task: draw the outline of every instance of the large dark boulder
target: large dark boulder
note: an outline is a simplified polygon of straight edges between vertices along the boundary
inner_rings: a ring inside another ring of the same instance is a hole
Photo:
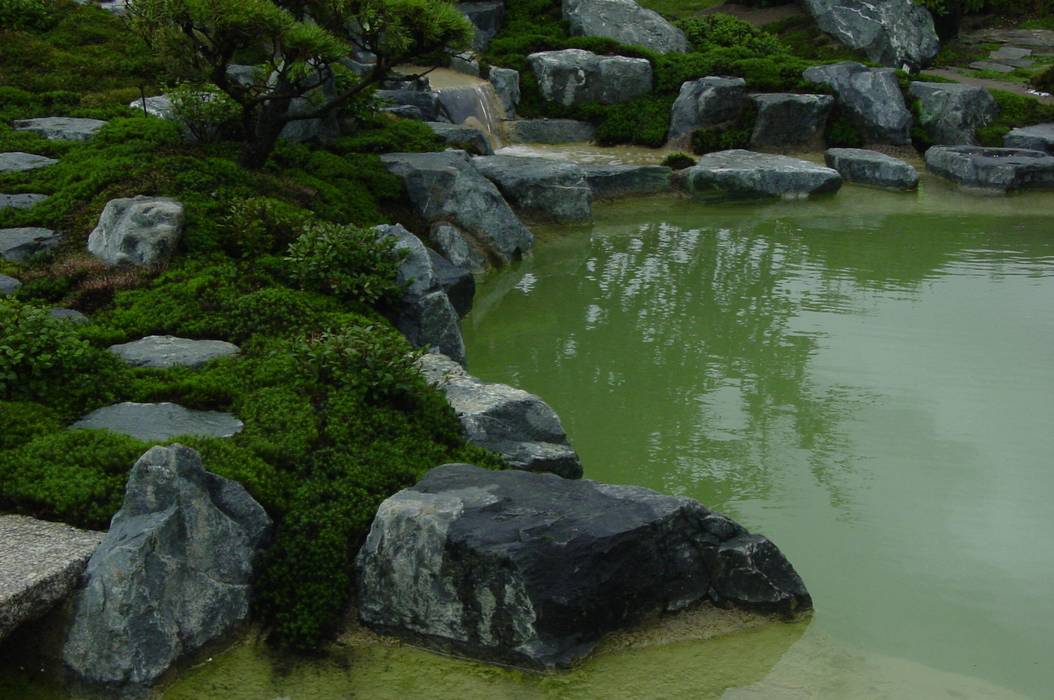
[[[678,179],[681,184],[690,194],[703,195],[716,193],[738,196],[798,198],[812,194],[838,191],[843,180],[836,170],[807,161],[780,155],[766,154],[743,150],[730,150],[707,154],[700,157],[696,165],[679,172]]]
[[[779,93],[752,95],[757,114],[751,140],[752,147],[780,150],[821,145],[823,136],[829,114],[834,104],[834,98],[828,95]]]
[[[737,119],[747,104],[746,82],[741,78],[734,78],[711,76],[683,83],[672,109],[668,135],[668,141],[673,145],[686,146],[693,132],[699,129],[725,126]]]
[[[571,143],[586,143],[594,141],[596,129],[593,124],[583,121],[567,119],[525,119],[505,122],[505,126],[507,138],[510,143],[562,144]]]
[[[437,283],[446,293],[452,305],[459,317],[464,317],[471,309],[475,293],[475,279],[470,269],[456,266],[441,254],[432,249],[427,250],[433,266]]]
[[[489,69],[488,80],[492,85],[496,94],[504,109],[506,118],[514,118],[521,98],[520,81],[520,75],[518,71],[511,69],[493,66]]]
[[[1044,151],[1054,156],[1054,123],[1048,123],[1012,129],[1004,138],[1004,147]]]
[[[602,56],[578,48],[530,54],[527,60],[535,75],[543,99],[568,107],[595,102],[608,105],[622,103],[650,93],[652,89],[652,68],[650,62],[645,59],[616,56]]]
[[[955,83],[932,83],[915,81],[910,84],[909,93],[919,101],[919,125],[926,133],[934,145],[976,145],[975,133],[977,129],[988,125],[998,117],[999,107],[992,95],[985,88]]]
[[[464,124],[454,124],[442,122],[426,122],[426,125],[450,147],[455,149],[462,150],[475,155],[493,155],[493,149],[487,135],[480,129]]]
[[[518,471],[490,472],[471,465],[455,464],[435,468],[417,485],[382,502],[358,561],[360,617],[371,628],[443,650],[478,658],[531,667],[565,667],[588,654],[605,633],[634,623],[649,613],[677,611],[704,601],[762,611],[790,613],[811,608],[811,597],[792,566],[773,543],[691,499],[664,495],[639,487],[610,485]]]
[[[917,70],[929,64],[939,51],[940,45],[932,17],[927,9],[909,0],[804,0],[805,7],[815,19],[820,29],[852,48],[862,50],[870,60],[885,66]]]
[[[462,2],[457,5],[458,9],[471,21],[475,28],[475,35],[473,43],[475,50],[483,52],[490,42],[500,31],[504,22],[505,7],[503,0],[491,0],[480,2]]]
[[[936,146],[926,150],[925,159],[928,169],[940,175],[953,180],[964,186],[1004,191],[1023,189],[1054,188],[1054,157],[1042,151],[1008,148],[989,148],[973,146]]]
[[[688,42],[683,32],[654,11],[640,7],[634,0],[562,0],[562,16],[569,24],[573,35],[605,37],[626,45],[643,47],[660,53],[683,52],[688,50]]]
[[[592,193],[581,168],[573,163],[542,158],[507,156],[474,157],[473,163],[478,170],[495,184],[512,206],[526,218],[537,221],[574,222],[589,221],[592,217]]]
[[[450,121],[440,101],[438,93],[430,90],[423,90],[406,88],[376,90],[375,95],[381,102],[387,106],[383,108],[405,118],[415,118],[431,122]]]
[[[838,171],[846,181],[893,189],[910,190],[917,188],[919,177],[914,167],[903,161],[885,154],[864,149],[842,148],[832,148],[825,151],[825,161],[828,166]]]
[[[580,166],[595,199],[610,199],[622,197],[654,194],[671,191],[672,168],[659,165],[607,164],[587,165]]]
[[[895,71],[889,68],[873,69],[854,62],[843,62],[808,68],[803,73],[804,79],[831,87],[838,101],[869,142],[902,145],[909,145],[912,118],[903,98]]]
[[[153,684],[180,658],[225,635],[248,616],[255,557],[270,535],[271,522],[264,510],[240,484],[205,471],[197,452],[180,445],[152,448],[133,466],[126,488],[123,505],[113,519],[108,533],[89,561],[81,587],[74,600],[72,616],[63,649],[64,664],[84,683],[127,692]]]

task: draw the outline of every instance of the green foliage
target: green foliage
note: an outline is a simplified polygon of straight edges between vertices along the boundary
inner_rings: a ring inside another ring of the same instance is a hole
[[[236,129],[236,122],[241,112],[239,106],[228,95],[212,84],[197,85],[184,83],[167,92],[172,101],[173,111],[178,120],[184,124],[199,143],[210,143],[216,141],[224,133],[230,133]]]
[[[999,90],[990,90],[999,107],[999,115],[994,122],[977,130],[977,140],[980,145],[999,147],[1003,145],[1003,138],[1013,128],[1054,121],[1054,105],[1043,104],[1031,97]]]
[[[594,108],[596,112],[584,107],[579,115],[585,115],[597,124],[596,135],[596,142],[601,145],[634,144],[653,147],[659,147],[665,144],[674,97],[670,96],[644,96],[628,102],[603,108]]]
[[[690,44],[697,51],[705,51],[717,47],[741,48],[758,55],[775,54],[782,54],[788,51],[779,39],[772,34],[749,23],[727,14],[716,13],[707,15],[682,19],[675,23],[684,33]]]
[[[858,148],[865,144],[865,139],[862,133],[846,110],[836,103],[829,116],[825,131],[824,140],[828,147]]]
[[[0,451],[18,447],[36,437],[57,431],[62,427],[60,417],[52,410],[38,403],[23,401],[16,402],[8,401],[0,401]]]
[[[670,154],[664,158],[661,164],[675,170],[679,170],[694,166],[697,161],[689,155],[681,152],[677,152]]]
[[[332,150],[339,154],[361,153],[418,152],[442,151],[446,146],[445,142],[425,124],[418,121],[386,118],[386,115],[378,115],[373,119],[362,125],[357,133],[353,136],[340,139],[333,144]]]
[[[0,0],[0,31],[11,30],[21,30],[42,31],[52,27],[57,20],[57,8],[48,0]]]
[[[400,291],[394,280],[398,262],[392,239],[378,237],[373,230],[324,222],[314,222],[305,226],[301,234],[290,246],[286,259],[291,277],[302,289],[332,295],[344,301],[371,304],[394,299]]]
[[[867,58],[862,52],[851,48],[819,30],[811,16],[804,13],[764,26],[764,31],[773,34],[786,48],[786,53],[811,62],[829,62],[845,60],[852,60],[867,63]]]
[[[1033,76],[1030,82],[1033,88],[1040,91],[1054,94],[1054,65],[1047,68],[1043,71]]]
[[[740,112],[732,123],[715,128],[699,129],[692,133],[691,143],[693,152],[699,155],[719,151],[745,148],[749,147],[757,114],[755,106],[751,103]]]

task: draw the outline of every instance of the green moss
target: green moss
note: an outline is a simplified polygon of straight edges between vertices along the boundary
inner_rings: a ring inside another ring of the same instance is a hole
[[[1013,128],[1054,121],[1054,105],[1046,105],[1031,97],[998,90],[990,90],[999,108],[999,115],[994,122],[977,130],[977,140],[980,145],[998,147],[1002,146],[1004,136]]]

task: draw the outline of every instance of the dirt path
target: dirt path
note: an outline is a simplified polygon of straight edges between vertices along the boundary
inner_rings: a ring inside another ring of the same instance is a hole
[[[961,83],[981,87],[987,89],[997,89],[1034,98],[1044,104],[1054,104],[1054,96],[1049,95],[1043,96],[1029,91],[1028,87],[1022,84],[992,79],[975,77],[963,74],[960,70],[952,68],[925,69],[924,74],[940,76]]]

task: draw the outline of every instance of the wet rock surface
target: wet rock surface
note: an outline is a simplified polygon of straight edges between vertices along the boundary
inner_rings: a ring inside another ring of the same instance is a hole
[[[475,28],[475,34],[472,46],[478,51],[483,51],[502,28],[505,11],[504,2],[495,0],[483,2],[466,2],[458,3],[457,7],[472,23]]]
[[[232,415],[225,412],[192,410],[173,403],[146,403],[124,402],[96,410],[70,426],[75,429],[100,429],[122,434],[145,441],[164,441],[178,436],[231,437],[243,429],[243,423]]]
[[[979,128],[987,125],[998,117],[999,108],[991,94],[983,88],[961,84],[916,82],[910,83],[909,93],[919,100],[919,123],[934,145],[976,145],[975,131]]]
[[[481,130],[471,126],[439,122],[426,122],[427,126],[451,147],[476,155],[493,155],[493,149],[485,134]]]
[[[55,248],[60,242],[61,238],[56,232],[50,229],[37,227],[21,227],[0,229],[0,257],[10,261],[21,262],[39,254]]]
[[[846,181],[894,189],[910,190],[917,188],[919,177],[916,169],[908,163],[885,154],[863,149],[841,148],[832,148],[825,151],[825,161],[828,166],[838,171]]]
[[[435,250],[428,249],[428,253],[433,266],[437,283],[446,292],[451,304],[459,317],[464,317],[471,309],[475,293],[475,277],[469,269],[456,266]]]
[[[429,235],[429,241],[445,258],[450,264],[456,268],[472,272],[484,272],[487,267],[487,260],[485,255],[470,243],[470,238],[452,224],[440,223],[432,226]]]
[[[652,70],[650,62],[644,59],[615,56],[602,56],[580,49],[567,49],[558,51],[539,52],[526,57],[534,73],[543,99],[568,107],[593,102],[610,105],[625,102],[650,93],[652,89]]]
[[[108,122],[102,120],[66,117],[46,117],[33,119],[17,120],[12,123],[13,129],[37,134],[51,140],[80,141],[87,141]]]
[[[1054,188],[1054,157],[1042,151],[1008,148],[989,148],[973,146],[935,146],[925,152],[925,161],[928,169],[965,186],[1004,191],[1024,189],[1041,189]]]
[[[608,199],[668,192],[672,190],[672,168],[660,165],[644,165],[614,164],[610,165],[581,165],[586,181],[592,191],[593,197],[597,199]]]
[[[869,2],[865,0],[804,0],[805,9],[815,18],[820,29],[852,48],[862,50],[870,60],[885,66],[916,70],[929,64],[938,53],[940,46],[932,17],[927,9],[908,0],[883,0],[879,2]]]
[[[732,78],[711,76],[683,83],[678,96],[672,108],[668,139],[672,144],[687,145],[693,131],[705,128],[714,128],[727,125],[738,118],[747,103],[746,81],[741,78]]]
[[[531,667],[565,667],[588,654],[605,633],[632,624],[649,612],[679,610],[703,601],[760,610],[789,612],[811,608],[811,599],[796,571],[773,543],[688,498],[661,495],[645,488],[609,485],[517,471],[491,472],[467,464],[438,466],[415,486],[382,502],[358,562],[361,619],[374,629],[471,657]]]
[[[757,114],[751,138],[751,147],[780,149],[816,145],[821,143],[829,114],[834,104],[834,98],[828,95],[772,93],[752,95]]]
[[[551,159],[510,156],[475,157],[472,164],[486,177],[492,181],[515,209],[527,218],[538,221],[574,222],[589,221],[592,217],[592,192],[585,179],[583,170],[575,164]]]
[[[560,144],[571,143],[586,143],[594,141],[596,128],[588,122],[566,119],[532,119],[510,121],[505,124],[508,140],[512,143]]]
[[[632,46],[640,46],[660,53],[685,52],[689,48],[687,39],[681,30],[677,28],[655,11],[641,7],[633,0],[562,0],[562,17],[568,24],[573,35],[604,37]]]
[[[874,143],[909,145],[912,116],[906,105],[894,70],[889,68],[873,69],[854,62],[843,62],[821,66],[815,66],[805,70],[802,76],[807,80],[820,84],[828,85],[835,93],[837,101],[847,112],[866,139]]]
[[[109,350],[131,366],[161,369],[179,366],[194,368],[198,368],[215,359],[232,356],[240,352],[239,347],[226,341],[212,340],[196,340],[166,335],[160,336],[154,335],[127,343],[112,345]]]
[[[493,85],[495,92],[505,111],[507,119],[514,117],[521,98],[520,83],[520,74],[516,70],[498,67],[491,67],[488,76],[489,82]]]
[[[807,161],[780,155],[765,154],[742,150],[730,150],[708,154],[700,157],[696,165],[679,172],[678,179],[690,194],[721,193],[744,196],[802,197],[812,194],[838,191],[843,180],[836,170]]]
[[[141,266],[152,265],[165,259],[173,253],[182,235],[184,222],[184,209],[182,204],[171,198],[138,196],[108,201],[102,213],[99,223],[88,238],[88,249],[93,255],[110,264],[126,263]]]
[[[18,172],[22,172],[56,164],[58,160],[39,155],[20,152],[7,152],[5,153],[0,153],[0,173]]]
[[[1054,123],[1048,123],[1012,129],[1004,138],[1004,147],[1044,151],[1054,156]]]

